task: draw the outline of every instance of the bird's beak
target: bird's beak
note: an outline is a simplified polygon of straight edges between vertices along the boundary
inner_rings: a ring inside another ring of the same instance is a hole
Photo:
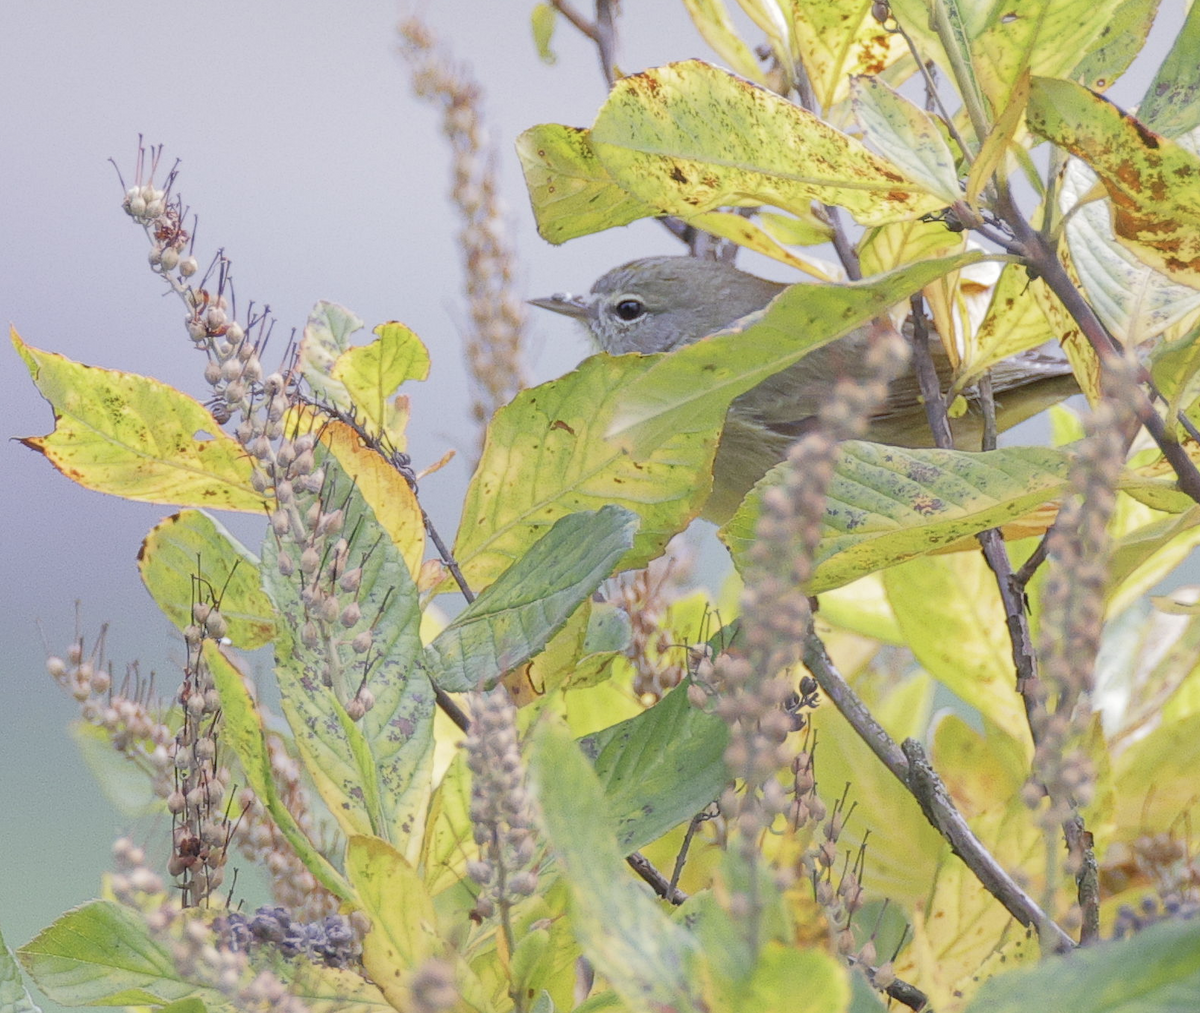
[[[588,304],[585,296],[575,296],[565,293],[557,293],[549,297],[541,297],[528,300],[529,304],[581,320],[586,319],[588,312]]]

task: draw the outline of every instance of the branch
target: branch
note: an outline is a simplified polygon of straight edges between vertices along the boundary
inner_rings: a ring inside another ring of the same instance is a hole
[[[675,906],[681,905],[688,899],[689,895],[678,889],[639,852],[635,851],[626,858],[627,863],[654,891],[661,898],[667,900]]]
[[[983,886],[1023,925],[1037,929],[1042,940],[1057,952],[1067,952],[1075,946],[1070,938],[1009,875],[973,833],[929,763],[920,744],[910,738],[899,747],[873,717],[832,663],[821,640],[810,632],[804,642],[804,663],[823,691],[859,736],[917,801],[926,817]]]
[[[1021,247],[1020,251],[1029,267],[1042,277],[1070,314],[1098,356],[1103,371],[1110,370],[1113,358],[1122,353],[1118,345],[1070,278],[1055,252],[1042,235],[1031,227],[1014,203],[1010,194],[1002,187],[998,200],[1001,212]],[[1181,445],[1166,430],[1165,423],[1155,410],[1148,396],[1139,386],[1131,392],[1135,398],[1134,411],[1176,473],[1179,488],[1200,504],[1200,472]]]

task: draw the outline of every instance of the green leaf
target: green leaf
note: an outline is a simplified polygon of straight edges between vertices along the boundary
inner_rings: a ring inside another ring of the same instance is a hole
[[[122,813],[135,816],[166,812],[164,800],[154,790],[152,785],[154,774],[146,757],[156,746],[148,737],[140,742],[130,742],[123,751],[115,748],[112,734],[105,728],[81,720],[70,722],[68,730],[99,789],[106,799]]]
[[[342,410],[350,411],[353,406],[348,392],[343,384],[332,376],[333,367],[338,358],[350,348],[350,337],[364,326],[363,321],[349,310],[335,303],[323,300],[318,302],[309,315],[299,346],[297,363],[300,373],[309,384],[317,398]]]
[[[341,876],[308,838],[279,794],[265,740],[261,717],[239,672],[224,656],[213,641],[204,641],[204,655],[221,698],[223,721],[223,742],[234,751],[250,786],[304,865],[322,885],[344,901],[352,899],[353,891]]]
[[[612,828],[612,822],[598,778],[565,728],[547,723],[535,733],[529,767],[542,815],[542,825],[570,889],[572,918],[577,937],[588,958],[632,1010],[672,1009],[681,1013],[704,1010],[693,969],[699,956],[695,942],[685,930],[672,922],[627,871]]]
[[[54,1001],[69,1006],[134,1006],[159,1005],[193,996],[202,998],[211,1009],[231,1009],[219,992],[182,980],[166,944],[151,937],[140,914],[111,902],[96,900],[63,915],[18,952],[20,961],[41,990]]]
[[[1030,129],[1087,162],[1098,174],[1110,197],[1114,231],[1118,239],[1139,259],[1181,283],[1200,288],[1200,158],[1169,139],[1153,133],[1142,124],[1101,97],[1072,82],[1034,77],[1026,115]]]
[[[740,1008],[795,1013],[841,1013],[848,1008],[851,996],[850,972],[829,954],[815,949],[802,949],[772,940],[760,952],[753,974],[745,989],[747,999]]]
[[[785,289],[760,313],[743,318],[738,329],[727,330],[656,358],[642,375],[628,379],[607,433],[640,458],[661,445],[664,440],[684,434],[703,434],[720,425],[731,402],[770,376],[792,365],[808,352],[841,337],[947,273],[983,259],[981,253],[973,252],[920,262],[862,282],[824,285],[798,284]]]
[[[664,213],[686,216],[732,204],[746,206],[769,204],[797,214],[805,213],[814,199],[844,207],[863,225],[908,219],[937,210],[946,203],[856,141],[779,96],[700,61],[684,61],[619,79],[591,129],[591,147],[615,181],[625,190]]]
[[[560,518],[528,551],[470,604],[433,642],[425,653],[436,683],[452,693],[491,686],[500,675],[519,666],[539,652],[576,609],[613,571],[614,567],[633,545],[638,520],[636,514],[611,504],[596,511],[575,513]]]
[[[366,345],[348,348],[337,357],[330,370],[330,377],[342,385],[360,420],[373,434],[386,433],[395,442],[403,439],[403,420],[392,400],[397,388],[408,380],[425,380],[429,372],[429,353],[416,334],[403,324],[394,321],[378,325],[374,330],[377,338]]]
[[[1200,48],[1200,11],[1193,3],[1167,57],[1161,63],[1138,108],[1138,119],[1152,130],[1167,137],[1176,138],[1200,125],[1200,64],[1195,57]]]
[[[531,13],[531,25],[534,42],[540,59],[548,65],[555,65],[557,58],[552,49],[551,44],[558,19],[558,10],[548,3],[537,3]]]
[[[517,138],[516,149],[524,174],[539,235],[554,244],[658,214],[657,209],[631,196],[618,185],[596,156],[587,130],[555,124],[544,124],[528,129]]]
[[[687,684],[677,687],[648,711],[579,740],[579,745],[592,762],[605,791],[609,811],[615,815],[618,842],[625,854],[638,850],[689,819],[718,797],[728,779],[724,758],[728,734],[725,722],[692,706],[686,698]]]
[[[660,553],[668,540],[698,514],[711,485],[711,467],[717,432],[676,434],[645,461],[637,461],[603,436],[628,384],[654,364],[656,357],[596,355],[584,361],[578,369],[557,380],[525,391],[496,413],[489,427],[481,459],[468,489],[454,553],[471,586],[485,586],[516,561],[560,516],[613,503],[634,512],[642,519],[632,549],[620,563],[621,569],[640,567]]]
[[[280,615],[280,627],[296,632],[287,642],[276,640],[276,670],[284,713],[293,731],[295,744],[323,799],[346,834],[372,834],[389,841],[411,861],[419,849],[419,829],[430,790],[428,771],[432,761],[434,692],[418,662],[424,650],[419,637],[420,612],[417,592],[406,561],[390,538],[380,535],[379,524],[354,475],[345,473],[339,458],[321,451],[317,461],[325,470],[322,501],[343,506],[345,531],[352,534],[343,568],[362,570],[356,601],[362,615],[353,627],[307,615],[301,580],[281,576],[278,557],[282,551],[292,555],[292,573],[300,574],[300,548],[294,539],[282,541],[270,534],[264,543],[264,582]],[[350,720],[345,708],[364,681],[376,700],[359,723]],[[358,654],[352,646],[356,635],[369,628],[373,635],[369,652]],[[316,634],[307,646],[301,630]]]
[[[1069,76],[1095,91],[1104,91],[1120,77],[1143,48],[1159,7],[1160,0],[1124,0],[1105,23],[1085,56]],[[1189,69],[1194,70],[1194,61]]]
[[[1027,1013],[1031,1010],[1086,1010],[1090,1013],[1180,1013],[1195,1009],[1196,996],[1200,993],[1200,924],[1194,921],[1169,921],[1150,926],[1126,941],[1104,942],[1078,950],[1067,957],[1049,957],[1033,967],[1015,970],[988,980],[968,1009],[968,1013]]]
[[[263,646],[274,638],[275,620],[272,602],[261,588],[259,560],[210,515],[199,510],[185,510],[166,519],[154,527],[144,539],[138,555],[138,567],[144,584],[162,611],[180,630],[192,623],[192,602],[219,603],[221,613],[228,623],[227,637],[236,648],[251,650]]]
[[[207,1008],[204,1002],[198,997],[193,996],[172,1002],[157,1009],[154,1013],[207,1013]]]
[[[932,449],[907,449],[857,441],[843,443],[829,490],[809,593],[815,594],[843,584],[869,573],[944,547],[964,537],[1018,518],[1041,503],[1055,498],[1066,488],[1069,457],[1064,451],[1035,447],[1015,447],[980,453]],[[778,478],[783,464],[763,478],[720,534],[740,569],[753,542],[763,494]]]
[[[43,397],[50,402],[55,414],[55,430],[46,436],[23,438],[24,445],[45,455],[54,467],[83,487],[137,501],[261,512],[265,499],[250,486],[251,463],[243,448],[223,431],[205,407],[168,385],[135,374],[90,367],[26,345],[13,329],[11,339]]]
[[[1151,375],[1159,391],[1168,403],[1165,417],[1168,427],[1178,439],[1183,439],[1178,418],[1179,412],[1184,411],[1195,425],[1200,419],[1200,323],[1189,332],[1176,340],[1158,345],[1151,353]]]
[[[11,951],[5,943],[2,935],[0,935],[0,1010],[4,1013],[41,1013],[40,1007],[34,1002],[23,982],[20,969]]]
[[[1032,289],[1029,274],[1021,264],[1010,264],[1005,266],[994,287],[986,315],[969,340],[967,352],[955,390],[960,391],[993,365],[1020,352],[1037,347],[1055,337]]]
[[[874,77],[858,76],[850,81],[850,95],[857,118],[863,129],[866,144],[948,205],[960,199],[961,195],[955,161],[941,130],[930,115]]]

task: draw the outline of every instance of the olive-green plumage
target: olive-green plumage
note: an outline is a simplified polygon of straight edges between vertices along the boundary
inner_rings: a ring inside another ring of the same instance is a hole
[[[587,297],[553,296],[532,303],[582,320],[600,350],[613,354],[663,352],[697,341],[762,308],[787,286],[745,273],[727,263],[686,257],[654,257],[629,262],[600,277]],[[732,402],[714,464],[714,487],[703,516],[721,522],[729,517],[753,484],[781,459],[838,378],[862,376],[865,327],[817,349]],[[992,370],[999,429],[1007,429],[1079,390],[1064,359],[1028,351],[998,364]],[[910,448],[933,445],[917,382],[911,371],[892,382],[886,403],[871,420],[867,439]],[[961,449],[980,449],[983,417],[973,404],[966,414],[951,421],[956,444]],[[935,334],[929,344],[944,385],[951,378],[949,362]]]

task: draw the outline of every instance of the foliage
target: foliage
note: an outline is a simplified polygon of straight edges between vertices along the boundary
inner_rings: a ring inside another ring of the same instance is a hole
[[[406,441],[406,384],[425,380],[430,356],[416,334],[392,321],[355,345],[362,322],[342,306],[316,305],[293,358],[271,373],[260,360],[267,319],[232,320],[224,284],[199,285],[174,174],[155,181],[161,151],[151,150],[122,206],[150,237],[152,266],[187,307],[189,339],[206,357],[207,406],[154,380],[75,363],[11,339],[56,416],[54,432],[25,440],[71,480],[106,493],[184,508],[148,533],[138,558],[145,584],[187,645],[181,685],[168,708],[125,686],[79,641],[47,667],[83,705],[78,738],[115,793],[146,805],[129,786],[132,769],[171,817],[170,893],[142,850],[122,840],[102,898],[66,914],[17,953],[37,985],[60,1003],[222,1010],[880,1010],[880,993],[913,1009],[1124,1008],[1167,1011],[1195,992],[1200,870],[1188,836],[1200,753],[1200,612],[1186,590],[1157,610],[1142,599],[1199,541],[1200,140],[1197,4],[1135,116],[1102,97],[1135,56],[1154,18],[1156,0],[864,1],[741,0],[759,38],[742,38],[722,0],[684,0],[703,38],[738,75],[697,59],[617,77],[609,0],[598,0],[594,23],[559,1],[536,6],[532,29],[545,61],[562,18],[595,40],[613,85],[590,128],[537,124],[516,140],[539,232],[552,243],[653,216],[697,247],[754,249],[810,276],[726,331],[663,355],[592,356],[569,375],[520,392],[491,416],[451,552],[420,505]],[[740,585],[712,611],[662,567],[667,544],[703,510],[726,412],[738,396],[851,331],[865,335],[863,384],[835,383],[809,430],[721,530]],[[1005,358],[1058,339],[1092,405],[1082,422],[1058,410],[1058,447],[950,445],[948,416],[996,411],[991,384]],[[940,338],[953,373],[939,385],[920,340],[912,341],[931,430],[920,447],[896,448],[860,439],[908,355],[889,319],[911,313]],[[474,288],[475,360],[508,363],[489,398],[517,383],[519,312],[505,301],[502,346],[487,347],[487,296]],[[237,849],[267,870],[278,906],[246,917],[219,890]],[[282,723],[243,676],[238,653],[272,644]],[[210,510],[266,513],[258,554],[235,541]],[[34,1009],[10,952],[0,944],[0,995],[12,1009]],[[466,608],[432,632],[435,597],[453,591]],[[429,71],[433,42],[411,22],[404,34]],[[1021,174],[1041,203],[1024,209],[1011,184]],[[1050,169],[1040,174],[1029,152],[1047,141]],[[471,100],[452,75],[431,90]],[[840,266],[812,255],[830,241]]]

